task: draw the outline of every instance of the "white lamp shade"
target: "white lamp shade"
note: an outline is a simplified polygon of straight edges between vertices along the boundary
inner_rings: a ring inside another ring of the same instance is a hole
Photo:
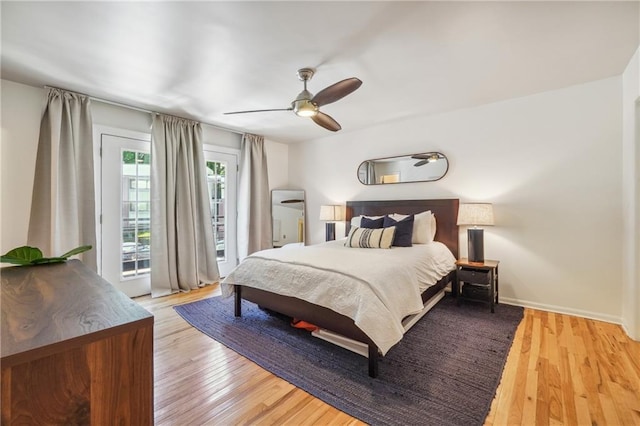
[[[345,221],[345,210],[344,206],[340,205],[322,205],[320,209],[320,221]]]
[[[494,218],[492,204],[486,203],[461,203],[459,206],[457,225],[494,225]]]

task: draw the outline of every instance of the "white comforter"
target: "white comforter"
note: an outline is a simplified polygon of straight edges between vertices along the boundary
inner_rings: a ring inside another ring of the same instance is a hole
[[[287,249],[270,249],[255,253],[246,258],[221,284],[222,296],[227,297],[232,296],[234,284],[252,287],[287,296],[295,297],[330,309],[353,319],[355,323],[378,347],[383,355],[402,338],[404,331],[401,322],[404,317],[422,310],[421,292],[455,268],[455,258],[444,244],[438,242],[388,249],[365,249],[344,247],[344,239],[316,245]]]

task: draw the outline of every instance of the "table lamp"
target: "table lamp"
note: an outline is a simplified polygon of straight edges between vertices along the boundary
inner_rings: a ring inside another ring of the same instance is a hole
[[[459,206],[457,225],[473,226],[467,229],[468,239],[468,260],[471,262],[484,262],[484,254],[483,229],[478,227],[480,225],[494,225],[494,220],[492,204],[486,203],[461,203]]]
[[[335,240],[335,221],[345,221],[345,211],[344,206],[340,205],[321,205],[320,214],[320,221],[326,221],[326,241]]]

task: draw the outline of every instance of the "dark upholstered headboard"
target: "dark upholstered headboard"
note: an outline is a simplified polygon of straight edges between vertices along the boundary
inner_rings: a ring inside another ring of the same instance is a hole
[[[435,239],[445,244],[457,259],[459,258],[459,238],[457,220],[459,201],[458,199],[437,199],[435,200],[395,200],[373,201],[348,201],[346,205],[346,235],[349,231],[351,218],[360,215],[376,216],[394,213],[403,214],[416,214],[427,210],[431,210],[435,216],[437,225]]]

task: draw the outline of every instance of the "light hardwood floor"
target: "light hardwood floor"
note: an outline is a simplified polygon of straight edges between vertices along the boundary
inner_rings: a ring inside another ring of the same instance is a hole
[[[530,309],[525,309],[524,318],[517,331],[486,425],[640,425],[640,342],[630,341],[619,325]],[[266,371],[190,326],[172,310],[173,306],[219,294],[217,285],[183,294],[155,299],[144,297],[134,299],[155,315],[155,420],[157,425],[250,424],[300,425],[305,424],[353,425],[362,423]]]

